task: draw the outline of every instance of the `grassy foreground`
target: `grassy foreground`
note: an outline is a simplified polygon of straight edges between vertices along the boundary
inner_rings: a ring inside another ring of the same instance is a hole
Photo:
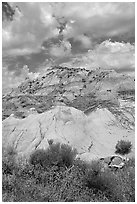
[[[6,202],[72,202],[90,202],[135,202],[135,163],[134,159],[130,159],[126,164],[124,168],[116,171],[112,171],[111,169],[102,169],[101,163],[98,161],[94,161],[88,164],[83,161],[75,159],[76,154],[76,150],[67,145],[53,144],[51,143],[46,151],[44,150],[36,150],[30,157],[29,161],[24,162],[20,160],[15,159],[17,154],[12,149],[7,151],[3,153],[2,170],[2,185],[3,201]]]

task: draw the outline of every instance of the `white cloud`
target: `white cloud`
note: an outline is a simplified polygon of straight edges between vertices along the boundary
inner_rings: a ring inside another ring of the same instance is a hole
[[[67,41],[62,41],[61,43],[56,45],[52,44],[52,46],[50,48],[50,52],[51,56],[59,57],[63,57],[67,55],[68,56],[71,52],[71,44]]]
[[[57,2],[48,3],[20,2],[16,2],[11,5],[20,7],[21,13],[17,8],[16,11],[15,20],[11,22],[3,22],[2,36],[3,56],[6,60],[9,56],[12,57],[23,55],[29,59],[32,53],[41,53],[50,54],[51,59],[68,57],[72,58],[67,66],[87,67],[89,69],[100,67],[106,69],[111,69],[122,70],[126,69],[129,71],[134,71],[135,67],[134,52],[135,54],[135,46],[128,43],[121,42],[121,39],[118,43],[119,38],[124,40],[134,38],[135,3],[129,2],[110,2],[104,3],[95,2],[97,3],[89,2]],[[3,69],[3,87],[9,86],[10,87],[14,87],[24,80],[23,70],[20,75],[16,76],[14,71],[9,72],[7,67]],[[73,46],[68,40],[72,37],[75,47],[80,53],[82,49],[89,49],[89,52],[77,55],[71,53]],[[64,23],[64,27],[59,37],[60,22]],[[50,38],[52,43],[47,43],[47,47],[42,46],[43,42],[47,40],[50,42]],[[26,72],[27,76],[33,77],[37,74],[35,73]],[[116,43],[106,39],[116,37]],[[56,43],[52,42],[52,39],[57,39],[62,39]],[[38,55],[38,61],[41,56]],[[11,70],[15,70],[14,66]],[[40,62],[41,64],[45,62]]]
[[[30,53],[37,52],[41,49],[41,44],[42,44],[44,40],[48,39],[50,37],[54,37],[58,34],[57,32],[57,28],[56,28],[58,24],[55,18],[53,16],[52,18],[51,8],[50,4],[46,3],[42,4],[36,3],[31,4],[27,3],[23,3],[19,2],[21,3],[16,3],[12,4],[14,7],[14,4],[19,6],[21,13],[16,9],[17,10],[14,21],[10,22],[4,22],[3,25],[3,55],[10,55],[21,54],[21,50],[23,49],[22,55],[23,53],[24,55],[26,50],[26,54]]]
[[[135,12],[134,3],[119,3],[121,2],[113,3],[106,2],[98,3],[100,2],[95,3],[91,3],[87,2],[89,3],[66,3],[62,9],[62,6],[58,12],[59,13],[61,13],[65,18],[69,20],[69,22],[74,21],[74,23],[69,23],[68,26],[64,32],[65,37],[73,37],[81,35],[85,33],[89,35],[91,38],[95,39],[99,38],[103,36],[108,37],[118,36],[118,35],[127,33],[131,35],[134,29],[134,22]]]
[[[29,69],[27,65],[23,65],[25,66],[21,69],[21,71],[20,75],[17,76],[15,73],[15,71],[8,71],[8,70],[7,66],[4,66],[2,72],[2,85],[3,91],[5,90],[9,90],[9,89],[17,87],[20,83],[21,83],[27,78],[31,79],[32,80],[38,77],[39,75],[39,73],[35,73],[29,72]]]
[[[135,60],[134,58],[135,46],[128,43],[112,42],[107,40],[107,41],[102,42],[101,44],[96,46],[95,50],[93,52],[93,56],[89,51],[89,59],[91,56],[91,58],[97,66],[103,67],[107,69],[111,69],[113,68],[117,70],[122,69],[128,68],[133,70],[135,67]]]
[[[103,2],[99,3],[99,2],[93,3],[95,2],[71,2],[43,3],[16,2],[11,4],[16,7],[16,5],[20,8],[21,12],[17,9],[16,10],[15,20],[9,23],[3,23],[3,55],[15,55],[15,53],[20,56],[22,48],[24,50],[21,54],[26,54],[35,52],[39,51],[44,40],[54,37],[57,37],[59,33],[58,27],[59,25],[59,19],[63,19],[67,23],[62,33],[64,37],[64,41],[67,41],[71,37],[81,42],[84,49],[85,48],[92,48],[92,41],[97,40],[103,37],[107,39],[114,36],[127,35],[132,38],[134,34],[134,24],[135,12],[134,3],[126,2],[123,3],[119,2],[116,3],[108,2],[107,3]],[[86,36],[84,35],[86,32]]]
[[[91,39],[89,37],[82,35],[80,35],[76,37],[76,41],[80,41],[81,43],[81,47],[84,48],[90,48],[92,46]]]
[[[21,74],[22,78],[25,78],[23,79],[28,78],[31,80],[36,79],[39,75],[41,73],[36,72],[38,73],[33,73],[29,71],[29,69],[28,65],[24,65],[21,71]]]
[[[87,69],[92,69],[100,67],[105,69],[109,69],[122,70],[126,69],[129,71],[134,71],[135,67],[135,58],[134,54],[135,50],[135,46],[130,44],[130,43],[111,42],[110,40],[107,40],[103,42],[95,47],[94,50],[89,50],[87,54],[84,55],[80,54],[77,56],[71,61],[64,65],[72,66],[79,67],[79,66],[89,68]]]

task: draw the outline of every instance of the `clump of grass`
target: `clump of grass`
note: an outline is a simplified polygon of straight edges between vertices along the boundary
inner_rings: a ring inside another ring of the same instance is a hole
[[[119,142],[118,140],[118,144],[117,142],[115,149],[116,147],[116,149],[115,153],[119,153],[119,154],[123,155],[127,154],[131,152],[132,144],[130,141],[120,140]]]

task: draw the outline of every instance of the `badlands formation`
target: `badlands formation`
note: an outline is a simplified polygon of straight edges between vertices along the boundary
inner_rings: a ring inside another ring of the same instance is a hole
[[[2,126],[3,130],[3,148],[13,147],[16,151],[18,156],[23,156],[28,157],[35,149],[46,149],[50,144],[50,140],[54,143],[58,142],[68,144],[77,149],[78,154],[77,157],[87,161],[95,159],[108,157],[115,154],[115,146],[120,139],[132,142],[132,150],[128,157],[134,156],[135,136],[135,119],[134,115],[135,109],[135,97],[134,78],[111,71],[98,69],[90,71],[83,68],[51,67],[45,73],[34,80],[27,79],[17,88],[7,94],[3,95],[3,122]]]

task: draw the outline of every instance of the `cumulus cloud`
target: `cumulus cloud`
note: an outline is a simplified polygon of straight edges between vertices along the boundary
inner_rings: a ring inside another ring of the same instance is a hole
[[[107,39],[110,38],[117,37],[121,35],[129,36],[129,38],[134,36],[134,20],[135,14],[134,7],[134,3],[127,2],[123,3],[118,2],[118,3],[111,2],[103,3],[105,2],[99,3],[100,2],[95,3],[91,2],[85,3],[74,2],[48,3],[42,3],[34,2],[36,3],[22,2],[18,3],[16,2],[11,4],[13,7],[17,5],[16,14],[12,22],[3,24],[3,54],[8,55],[15,55],[15,53],[18,55],[22,55],[26,53],[37,52],[41,49],[41,44],[46,40],[53,37],[57,37],[61,29],[64,41],[68,40],[66,39],[73,38],[81,42],[84,48],[88,48],[92,47],[92,42],[100,40],[102,37]]]
[[[40,69],[41,65],[47,63],[46,60],[51,59],[52,64],[64,62],[69,59],[68,65],[86,67],[89,69],[99,67],[106,69],[114,69],[122,71],[134,71],[134,57],[135,47],[133,43],[135,35],[135,2],[55,2],[46,3],[48,2],[16,2],[14,3],[10,3],[16,10],[14,20],[9,22],[4,21],[2,26],[2,47],[3,63],[7,62],[6,69],[3,65],[3,76],[4,86],[6,86],[6,77],[13,86],[25,78],[22,72],[20,70],[18,77],[16,73],[16,66],[21,70],[22,70],[23,65],[28,64],[31,71],[35,72],[35,71]]]
[[[106,69],[114,69],[117,71],[121,70],[121,71],[126,69],[128,71],[134,71],[135,67],[135,55],[134,57],[135,50],[135,46],[130,44],[131,43],[117,42],[112,42],[109,40],[107,40],[95,46],[94,50],[89,50],[87,54],[84,55],[80,54],[73,58],[70,62],[62,64],[63,66],[65,65],[66,66],[85,67],[88,69],[94,69],[100,67]]]
[[[64,35],[67,37],[71,37],[81,35],[85,33],[93,39],[96,40],[103,37],[106,38],[110,37],[109,38],[123,34],[122,35],[127,33],[132,36],[134,32],[134,18],[135,14],[134,7],[134,3],[119,3],[121,2],[115,3],[114,2],[108,3],[109,2],[105,3],[104,2],[100,3],[91,3],[87,2],[89,3],[67,3],[63,5],[65,6],[58,11],[59,13],[61,12],[63,16],[65,16],[70,22],[64,31]],[[71,23],[71,21],[72,19],[75,22]]]
[[[16,7],[16,10],[14,20],[10,22],[4,22],[3,25],[3,55],[22,55],[27,53],[27,54],[35,52],[38,52],[41,48],[41,46],[42,42],[50,37],[54,37],[58,34],[56,28],[58,24],[56,20],[52,15],[52,9],[50,5],[51,4],[46,3],[42,4],[42,5],[38,3],[23,3],[19,2],[21,3],[16,3],[12,4],[12,6],[17,5],[20,9],[19,11]]]
[[[2,84],[3,92],[5,92],[11,89],[11,88],[15,88],[16,87],[23,81],[27,78],[32,80],[38,77],[40,73],[34,73],[30,72],[28,67],[29,66],[25,65],[21,68],[21,71],[19,75],[17,75],[16,76],[15,71],[9,71],[7,67],[8,66],[4,66],[3,68],[2,75]]]
[[[17,87],[24,79],[20,74],[20,76],[16,76],[15,74],[16,73],[12,71],[8,71],[8,68],[4,66],[3,65],[2,76],[2,85],[3,93],[5,93],[13,88]],[[8,84],[7,82],[8,80]]]
[[[52,44],[52,46],[48,49],[51,51],[49,51],[52,56],[59,57],[63,57],[67,55],[68,56],[71,52],[71,46],[70,42],[66,41],[62,41],[61,43],[56,45]]]
[[[29,69],[28,65],[24,65],[21,71],[21,73],[22,77],[27,78],[31,80],[36,79],[39,75],[38,71],[37,73],[30,72]]]
[[[103,67],[106,69],[110,69],[121,70],[126,68],[130,70],[134,70],[135,66],[135,61],[134,57],[135,47],[129,43],[112,42],[107,40],[107,41],[102,42],[101,44],[96,46],[96,47],[93,51],[89,51],[88,56],[94,61],[93,63],[94,67],[95,65],[98,66]]]
[[[81,35],[77,36],[75,39],[74,37],[74,41],[79,41],[81,44],[81,48],[87,48],[87,49],[92,47],[92,43],[90,38],[84,35]]]

